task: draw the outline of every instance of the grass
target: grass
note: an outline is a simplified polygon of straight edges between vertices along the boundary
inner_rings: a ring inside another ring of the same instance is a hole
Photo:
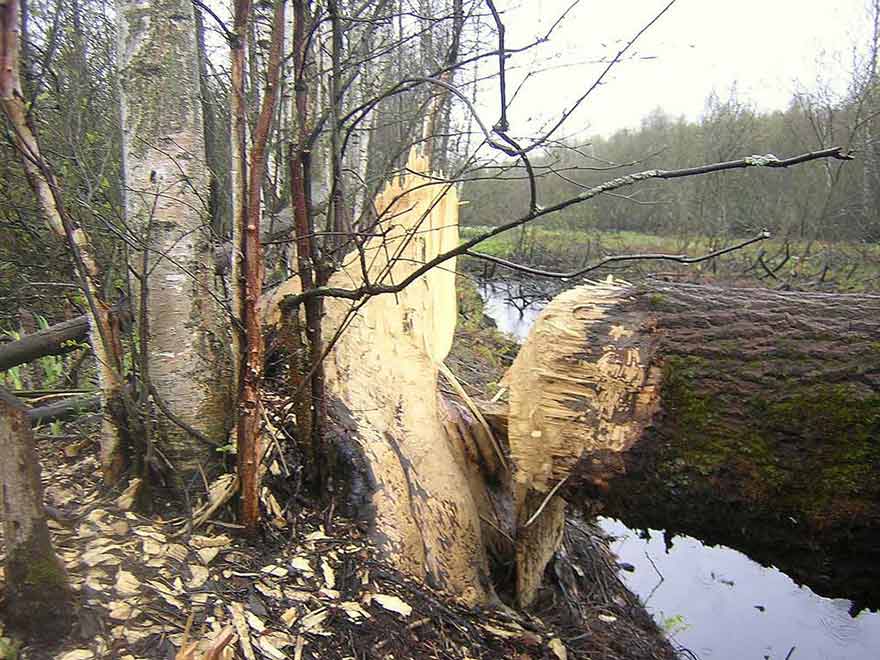
[[[715,259],[691,266],[664,261],[643,261],[603,268],[594,276],[599,277],[612,272],[628,278],[650,273],[672,274],[685,278],[739,285],[803,288],[853,292],[876,291],[880,288],[880,244],[866,244],[795,241],[786,243],[783,239],[770,239]],[[564,270],[573,270],[593,264],[610,255],[652,253],[698,256],[726,247],[748,237],[723,238],[666,236],[630,231],[583,231],[535,226],[526,228],[524,237],[519,229],[493,237],[478,246],[477,251],[523,263]],[[488,227],[461,227],[462,240],[468,240],[485,231]],[[757,259],[761,252],[766,270]]]

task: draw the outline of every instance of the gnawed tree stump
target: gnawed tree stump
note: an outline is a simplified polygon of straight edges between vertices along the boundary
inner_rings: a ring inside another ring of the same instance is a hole
[[[481,517],[491,515],[482,470],[497,468],[497,456],[490,456],[485,467],[473,461],[475,436],[466,430],[467,438],[456,433],[460,411],[439,396],[438,371],[450,348],[456,322],[455,265],[449,262],[432,270],[398,294],[375,296],[362,305],[333,297],[325,299],[324,337],[331,338],[341,326],[346,328],[325,361],[328,391],[335,402],[331,410],[341,438],[338,454],[347,465],[338,468],[347,474],[349,500],[360,500],[359,514],[368,520],[378,547],[402,570],[469,603],[484,603],[493,599]],[[458,202],[455,189],[414,173],[427,171],[427,162],[414,154],[407,165],[411,173],[390,183],[374,202],[377,215],[383,219],[374,238],[364,246],[365,263],[372,284],[398,283],[422,264],[458,244]],[[329,286],[355,290],[364,281],[360,255],[353,252],[329,282]],[[263,314],[268,326],[280,323],[279,303],[288,295],[300,292],[296,277],[263,298]]]
[[[786,528],[798,554],[823,539],[847,547],[860,538],[858,553],[869,553],[877,566],[877,538],[880,533],[880,321],[880,297],[729,289],[655,282],[637,286],[610,283],[578,287],[558,296],[543,312],[504,381],[510,388],[508,425],[511,460],[520,501],[551,494],[579,504],[592,497],[604,499],[611,513],[624,514],[627,522],[706,536],[706,522],[717,531],[712,538],[749,551],[752,556],[769,562],[774,549],[778,566],[780,533],[765,534],[767,527]],[[767,537],[763,555],[750,546]]]
[[[34,448],[32,431],[25,409],[16,399],[0,387],[0,483],[2,487],[3,544],[5,552],[4,619],[27,636],[38,636],[45,641],[64,636],[70,626],[72,611],[72,596],[64,567],[55,554],[51,542],[44,512],[39,466]]]

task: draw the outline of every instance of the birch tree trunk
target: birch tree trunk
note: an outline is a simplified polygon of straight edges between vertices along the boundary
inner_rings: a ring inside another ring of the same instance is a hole
[[[3,540],[6,554],[5,571],[5,607],[4,618],[27,636],[31,634],[47,639],[63,636],[69,627],[72,600],[66,573],[52,547],[44,512],[39,470],[30,423],[25,408],[0,387],[0,483],[2,487]]]
[[[139,250],[132,255],[132,266],[139,273],[145,264],[147,272],[141,283],[141,295],[146,298],[145,312],[139,320],[141,340],[149,345],[149,371],[154,389],[178,418],[217,444],[223,444],[230,426],[230,362],[226,348],[229,342],[224,326],[224,311],[214,290],[208,202],[209,197],[201,105],[199,101],[199,77],[194,10],[189,0],[120,1],[120,58],[126,218]],[[159,448],[176,470],[171,482],[179,489],[189,474],[217,463],[213,446],[194,438],[178,425],[165,419],[160,422]]]

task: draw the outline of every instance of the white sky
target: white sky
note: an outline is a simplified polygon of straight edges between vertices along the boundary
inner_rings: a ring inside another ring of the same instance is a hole
[[[818,79],[842,93],[851,77],[854,47],[864,51],[870,34],[866,0],[679,0],[634,46],[635,59],[618,65],[563,129],[567,135],[609,134],[623,127],[637,127],[643,117],[659,106],[670,114],[696,119],[704,109],[706,98],[714,89],[724,99],[735,83],[739,98],[764,111],[786,108],[795,89],[815,89]],[[644,26],[669,0],[583,0],[545,45],[511,59],[510,94],[529,69],[555,68],[530,79],[510,111],[513,135],[533,134],[542,123],[571,105],[593,81],[605,64],[584,64],[610,58]],[[496,3],[504,12],[508,49],[524,45],[546,30],[572,0],[500,0]],[[479,109],[491,126],[497,119],[499,106],[495,87],[488,83],[479,100]],[[484,74],[497,63],[484,64]]]

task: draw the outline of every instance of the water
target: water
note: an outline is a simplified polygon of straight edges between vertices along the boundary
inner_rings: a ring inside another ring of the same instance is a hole
[[[850,600],[820,597],[807,588],[798,585],[776,568],[762,566],[736,550],[722,546],[708,546],[690,536],[675,536],[667,543],[662,530],[651,530],[642,535],[616,520],[603,518],[599,521],[602,528],[617,540],[611,545],[622,563],[630,564],[635,570],[620,572],[627,586],[642,599],[657,622],[671,633],[673,640],[703,660],[880,660],[880,613],[864,611],[853,618]],[[542,303],[529,304],[522,312],[509,302],[510,290],[502,284],[489,282],[479,288],[485,303],[484,312],[495,321],[499,330],[510,333],[522,343],[540,312]]]
[[[668,551],[661,531],[650,530],[646,539],[617,520],[600,519],[601,528],[617,539],[611,547],[621,560],[635,567],[633,572],[621,571],[624,581],[633,592],[639,595],[656,621],[670,631],[673,639],[703,659],[730,658],[784,660],[787,656],[794,660],[818,659],[852,660],[880,658],[880,613],[863,612],[853,619],[849,612],[851,604],[849,600],[821,598],[805,587],[800,587],[778,569],[761,566],[738,551],[722,546],[710,547],[691,537],[675,536]]]
[[[484,302],[484,313],[495,321],[496,325],[499,330],[515,337],[519,343],[524,342],[534,322],[537,318],[545,303],[541,300],[536,301],[520,310],[510,300],[521,295],[520,291],[502,283],[490,282],[484,282],[479,287],[479,292]]]

